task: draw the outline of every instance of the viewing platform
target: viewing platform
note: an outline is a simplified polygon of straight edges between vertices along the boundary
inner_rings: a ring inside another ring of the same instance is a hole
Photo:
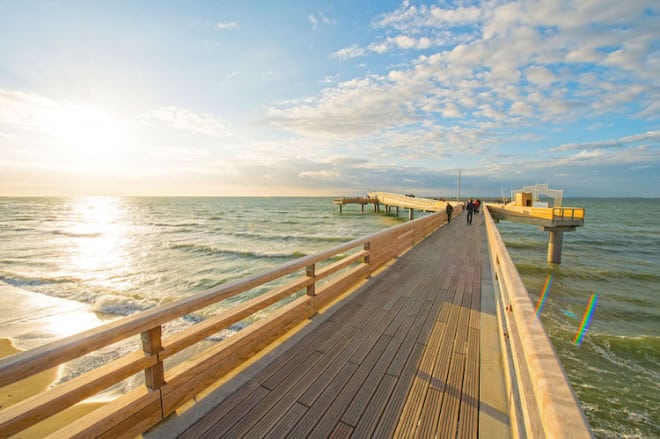
[[[455,207],[455,219],[448,224],[443,210],[337,246],[317,254],[298,258],[268,271],[208,290],[0,360],[0,388],[138,334],[136,350],[35,396],[0,410],[0,437],[11,436],[135,374],[142,374],[144,384],[52,433],[51,437],[209,437],[334,437],[357,438],[420,437],[475,438],[538,437],[567,438],[592,436],[588,423],[490,215],[488,205],[467,226],[459,204]],[[252,289],[268,290],[177,333],[163,337],[162,325]],[[220,342],[208,342],[210,336],[250,317],[252,323]],[[279,304],[264,316],[262,309]]]
[[[547,257],[547,261],[553,263],[561,263],[561,258],[564,232],[571,232],[584,225],[585,210],[583,208],[569,207],[530,207],[514,205],[506,205],[489,203],[488,208],[491,213],[493,219],[497,222],[501,220],[505,220],[534,225],[541,227],[544,231],[549,232],[549,236]]]

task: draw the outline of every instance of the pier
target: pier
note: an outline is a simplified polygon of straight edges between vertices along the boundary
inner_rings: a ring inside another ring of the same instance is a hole
[[[408,220],[414,220],[414,210],[426,212],[440,212],[445,210],[447,202],[433,199],[398,194],[385,192],[370,192],[366,198],[355,197],[341,198],[334,198],[333,203],[339,207],[339,212],[342,213],[344,206],[350,204],[360,204],[362,213],[364,210],[364,204],[374,204],[374,211],[379,211],[382,204],[387,214],[391,213],[394,208],[394,215],[399,217],[399,209],[408,209]],[[450,203],[453,205],[458,203]]]
[[[141,336],[135,351],[31,398],[0,410],[0,436],[11,436],[136,373],[143,374],[145,384],[53,433],[51,437],[110,437],[143,435],[147,437],[488,437],[591,437],[591,431],[579,404],[486,206],[468,227],[457,204],[451,224],[440,211],[319,253],[291,261],[271,270],[112,322],[103,326],[0,360],[0,387],[135,335]],[[168,322],[251,289],[271,285],[267,292],[173,335],[163,336],[162,327]],[[200,348],[208,337],[280,301],[280,307],[222,341]]]

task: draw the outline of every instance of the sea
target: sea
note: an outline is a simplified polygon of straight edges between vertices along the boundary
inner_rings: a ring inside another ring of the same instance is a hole
[[[102,321],[119,318],[260,272],[305,255],[312,254],[406,221],[406,214],[399,217],[375,213],[367,206],[363,213],[358,206],[345,206],[341,214],[328,197],[230,197],[208,198],[188,197],[138,198],[114,197],[45,198],[0,198],[0,283],[36,296],[45,296],[84,305]],[[586,208],[585,226],[564,234],[562,264],[546,263],[547,233],[534,226],[503,221],[497,226],[535,305],[546,292],[540,315],[597,438],[658,438],[660,432],[660,199],[564,198],[564,205]],[[51,341],[57,335],[33,330],[11,337],[17,348],[28,349]],[[19,319],[6,316],[0,320],[0,338],[10,327],[45,318],[43,307],[32,312],[23,309]],[[193,315],[179,320],[165,331],[175,331],[202,319],[205,315]],[[245,295],[232,300],[240,302],[253,296]],[[62,379],[77,373],[70,369]],[[118,352],[105,352],[105,356],[114,357]]]

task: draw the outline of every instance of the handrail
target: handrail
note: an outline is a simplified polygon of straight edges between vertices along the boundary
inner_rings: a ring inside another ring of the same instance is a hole
[[[552,213],[554,218],[569,219],[573,220],[576,219],[580,219],[584,220],[585,214],[585,208],[565,207],[558,207],[553,209]]]
[[[512,430],[515,437],[535,437],[558,438],[592,437],[592,432],[566,374],[548,337],[539,318],[537,317],[528,293],[511,259],[486,205],[484,210],[491,263],[499,290],[498,301],[498,318],[505,348],[503,353],[505,368],[507,368],[507,389],[509,402]]]
[[[155,424],[288,330],[316,314],[325,306],[369,276],[389,261],[407,250],[446,222],[446,214],[440,211],[337,246],[328,250],[291,261],[264,272],[189,296],[175,302],[159,306],[0,360],[0,388],[130,337],[141,335],[141,349],[133,352],[60,385],[0,410],[0,436],[5,437],[21,431],[139,372],[144,371],[145,384],[55,433],[55,437],[139,434]],[[239,306],[220,313],[169,337],[162,337],[162,325],[251,289],[293,274],[304,269],[299,277]],[[276,302],[293,297],[291,302],[197,355],[167,370],[164,366],[164,360]]]

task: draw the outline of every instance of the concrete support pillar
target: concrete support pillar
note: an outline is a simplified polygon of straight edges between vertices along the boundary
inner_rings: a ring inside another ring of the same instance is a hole
[[[410,208],[409,211],[409,220],[413,220],[414,218],[414,209]]]
[[[339,204],[339,213],[342,214],[343,206],[342,204]]]
[[[547,262],[559,264],[561,262],[561,258],[563,238],[563,230],[549,230],[549,236],[547,258]]]
[[[399,214],[399,208],[397,205],[395,208],[395,214],[398,218]]]
[[[562,248],[563,240],[563,233],[569,231],[575,231],[577,227],[573,226],[556,226],[552,227],[543,227],[543,230],[549,232],[548,250],[547,257],[547,262],[559,264],[561,261]]]
[[[364,204],[361,204],[361,212],[364,212]]]

